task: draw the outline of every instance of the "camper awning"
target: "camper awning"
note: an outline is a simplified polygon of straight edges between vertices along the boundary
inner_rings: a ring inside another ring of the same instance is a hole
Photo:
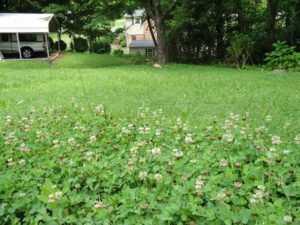
[[[54,14],[30,14],[10,13],[0,13],[0,33],[43,33],[58,32],[60,28],[59,24]]]

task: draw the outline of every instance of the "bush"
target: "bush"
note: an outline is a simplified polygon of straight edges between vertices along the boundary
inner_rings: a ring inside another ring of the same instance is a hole
[[[89,48],[87,39],[80,37],[76,37],[78,38],[74,38],[75,50],[77,52],[86,52],[88,49]],[[73,51],[74,47],[72,41],[71,44],[71,48]]]
[[[50,43],[50,48],[52,49],[56,49],[54,47],[54,43],[53,39],[49,36],[48,38]]]
[[[113,51],[113,55],[121,56],[124,55],[124,51],[121,49],[117,49]]]
[[[295,47],[289,47],[286,42],[278,42],[272,45],[276,49],[272,52],[267,54],[266,60],[265,58],[266,63],[265,67],[272,70],[277,69],[292,70],[300,67],[300,55],[294,51]]]
[[[0,147],[1,151],[0,164],[1,177],[0,182],[0,224],[92,224],[99,220],[103,224],[262,224],[284,224],[284,219],[299,225],[299,157],[300,135],[289,139],[284,134],[282,139],[277,135],[273,135],[274,128],[270,117],[260,122],[265,126],[256,127],[247,113],[243,115],[231,114],[225,122],[220,121],[215,118],[207,122],[209,127],[188,128],[185,122],[179,118],[175,121],[167,117],[162,111],[152,112],[146,108],[140,108],[134,117],[127,116],[121,119],[115,120],[107,113],[102,105],[96,106],[91,114],[73,100],[73,107],[69,110],[51,107],[40,111],[31,111],[18,117],[7,117],[0,130]],[[290,132],[296,128],[292,126],[285,132]]]
[[[62,40],[60,40],[59,44],[60,42],[60,49],[61,51],[65,51],[67,47],[67,44]],[[53,46],[54,49],[59,50],[58,43],[58,41],[56,41]]]
[[[251,56],[251,51],[253,47],[253,44],[250,37],[248,35],[242,34],[238,34],[240,35],[236,35],[231,41],[230,45],[227,49],[227,57],[228,55],[227,61],[231,62],[229,63],[234,63],[237,68],[244,68],[246,65]]]
[[[97,41],[99,42],[94,42],[93,45],[93,49],[92,49],[94,53],[101,54],[103,54],[110,53],[111,49],[111,46],[109,42],[107,41]]]
[[[119,39],[119,43],[122,48],[128,47],[127,46],[126,38],[125,34],[120,34]]]

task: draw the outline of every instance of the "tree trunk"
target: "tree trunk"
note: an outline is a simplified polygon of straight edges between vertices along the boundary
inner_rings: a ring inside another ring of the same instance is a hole
[[[278,1],[276,0],[268,0],[267,7],[268,13],[267,22],[267,26],[266,30],[270,35],[273,41],[275,40],[276,22],[276,18],[278,11]]]
[[[156,49],[158,45],[157,44],[156,38],[154,34],[153,27],[151,26],[153,26],[151,22],[151,18],[147,15],[146,14],[146,18],[148,25],[151,36],[155,46]]]
[[[216,33],[217,45],[216,53],[218,61],[219,60],[224,60],[225,56],[225,51],[224,32],[224,28],[225,20],[223,15],[224,13],[224,0],[217,0],[216,9],[217,7],[217,14],[216,29],[217,35]]]
[[[165,24],[162,18],[158,17],[154,20],[156,21],[157,39],[158,44],[157,49],[157,59],[159,64],[163,64],[167,63],[167,52],[166,45],[165,28]]]
[[[94,39],[92,34],[89,34],[88,40],[89,42],[89,53],[92,53],[93,49],[93,41]]]

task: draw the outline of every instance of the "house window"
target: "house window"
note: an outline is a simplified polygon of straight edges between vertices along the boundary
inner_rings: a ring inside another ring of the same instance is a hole
[[[142,18],[138,17],[134,19],[134,24],[141,24],[141,19]]]
[[[145,52],[146,50],[145,54],[146,52],[146,56],[151,56],[155,55],[155,48],[146,48]]]
[[[136,41],[136,35],[132,35],[131,37],[132,41]]]

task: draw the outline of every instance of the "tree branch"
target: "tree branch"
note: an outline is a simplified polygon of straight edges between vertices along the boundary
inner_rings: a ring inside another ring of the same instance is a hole
[[[164,12],[163,16],[164,20],[170,13],[170,12],[174,10],[178,2],[178,0],[173,0],[172,4],[171,5],[167,11],[165,12]]]

